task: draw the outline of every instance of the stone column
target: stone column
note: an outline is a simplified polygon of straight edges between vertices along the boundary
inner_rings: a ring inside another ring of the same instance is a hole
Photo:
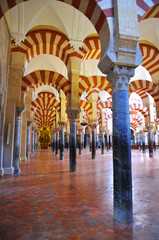
[[[154,131],[153,136],[153,148],[155,152],[156,150],[156,138],[155,140],[156,136],[156,131]]]
[[[92,124],[91,128],[92,126],[92,159],[95,159],[96,157],[96,130],[97,124]]]
[[[142,135],[142,152],[145,153],[145,132],[143,130]]]
[[[70,162],[70,171],[72,172],[76,171],[77,166],[75,165],[77,165],[76,160],[76,120],[80,111],[81,110],[75,109],[73,110],[67,110],[68,117],[70,121],[70,150],[69,154]]]
[[[67,151],[69,148],[69,133],[67,133]]]
[[[52,151],[55,152],[55,134],[53,134],[52,139]]]
[[[35,127],[32,127],[32,132],[31,145],[31,152],[33,156],[34,154],[34,135]]]
[[[58,155],[59,147],[59,128],[58,131],[56,133],[56,147],[55,154]]]
[[[82,143],[82,138],[83,128],[79,128],[78,130],[79,134],[79,155],[83,154],[82,153],[83,146],[82,145],[83,141]]]
[[[32,121],[27,121],[27,136],[26,149],[26,154],[27,160],[30,160],[30,127],[32,123]]]
[[[90,138],[90,148],[89,149],[91,153],[92,150],[92,132],[90,130],[89,134]]]
[[[148,126],[148,138],[149,152],[149,157],[152,158],[153,156],[153,125],[149,125],[151,126]]]
[[[3,108],[4,107],[0,106],[0,176],[3,176],[4,172],[3,168],[2,167],[3,151],[2,147],[3,149],[3,132],[2,134],[3,122],[2,124],[3,120],[2,122],[3,116]]]
[[[98,134],[96,134],[96,148],[98,151]]]
[[[101,150],[101,154],[104,154],[105,140],[105,136],[104,136],[106,129],[105,128],[101,128],[102,141]]]
[[[21,172],[20,168],[19,167],[19,163],[20,151],[19,153],[20,146],[20,142],[21,126],[21,114],[23,113],[24,109],[23,107],[18,106],[16,107],[15,120],[14,135],[14,139],[13,156],[13,160],[14,174],[20,174]]]
[[[132,204],[132,183],[131,160],[131,143],[130,124],[129,101],[129,80],[132,75],[134,71],[130,70],[126,67],[115,66],[114,69],[107,74],[107,78],[112,84],[112,100],[113,122],[113,161],[114,183],[114,217],[115,221],[122,222],[131,222],[133,217]]]
[[[84,150],[84,138],[85,134],[84,133],[84,129],[82,132],[82,150]]]
[[[36,152],[37,148],[37,130],[34,130],[34,152]]]
[[[109,141],[109,133],[108,130],[106,134],[107,144],[107,151],[109,151],[109,144],[110,146]]]
[[[67,122],[59,122],[60,132],[60,160],[64,160],[64,153],[65,143],[64,134],[64,130],[66,123]]]

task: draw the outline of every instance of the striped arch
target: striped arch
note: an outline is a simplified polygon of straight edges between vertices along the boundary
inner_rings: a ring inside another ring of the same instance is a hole
[[[159,90],[158,86],[154,83],[149,81],[143,80],[136,80],[134,81],[133,81],[129,84],[131,85],[129,90],[132,94],[132,92],[136,92],[140,95],[142,99],[146,97],[147,97],[147,95],[143,95],[143,91],[147,92],[148,93],[153,97],[155,102],[159,102]],[[141,96],[140,94],[141,92]]]
[[[84,110],[90,118],[91,115],[92,113],[92,105],[88,102],[81,100],[80,103],[80,108],[84,109]]]
[[[147,1],[143,0],[136,0],[137,8],[137,12],[138,22],[139,22],[145,18],[145,14],[146,16],[148,12],[150,11],[152,10],[150,10],[153,5],[154,7],[154,4],[158,3],[158,0],[151,0]]]
[[[105,102],[101,102],[101,100],[98,104],[97,108],[100,112],[102,109],[109,108],[111,109],[112,107],[112,102],[107,101]]]
[[[41,92],[38,94],[38,98],[31,102],[31,110],[34,111],[36,110],[34,109],[49,109],[49,110],[53,109],[54,106],[59,113],[60,109],[60,102],[57,101],[54,95],[54,94],[46,92]]]
[[[140,43],[140,49],[142,53],[143,59],[143,60],[141,64],[144,67],[148,70],[151,75],[156,74],[154,73],[159,72],[159,50],[156,48],[147,44],[144,44]]]
[[[138,103],[134,103],[129,105],[130,111],[130,113],[136,113],[136,111],[138,111],[142,113],[145,118],[149,116],[149,113],[147,107],[144,106]]]
[[[28,88],[34,87],[35,85],[39,86],[44,85],[50,85],[58,89],[62,89],[66,96],[70,93],[71,90],[70,85],[70,81],[67,79],[62,75],[56,72],[46,70],[42,70],[40,71],[36,71],[31,73],[24,77],[23,76],[22,82],[21,89],[23,93],[27,92]]]
[[[69,39],[63,34],[55,31],[47,30],[38,30],[27,33],[26,36],[27,38],[22,42],[21,42],[20,46],[15,45],[14,41],[13,39],[11,47],[12,51],[13,52],[21,52],[25,54],[26,55],[26,59],[28,63],[34,58],[34,56],[42,54],[50,54],[55,56],[61,59],[65,64],[67,66],[69,59],[69,54],[73,52],[74,51],[69,42]]]
[[[83,114],[83,122],[88,123],[88,117],[87,112],[84,116]],[[78,124],[80,124],[80,116],[78,114],[77,123]]]
[[[80,97],[85,90],[88,96],[89,94],[91,89],[97,88],[98,89],[101,91],[104,90],[108,92],[110,94],[112,94],[112,89],[110,87],[111,84],[107,81],[105,76],[92,76],[90,77],[80,76],[81,80],[79,84],[79,96],[80,94]]]
[[[56,0],[67,4],[68,4],[74,7],[78,10],[82,12],[92,23],[96,30],[99,36],[101,42],[102,56],[104,55],[109,45],[109,41],[110,37],[109,27],[107,21],[105,13],[98,4],[95,0]],[[30,0],[2,0],[0,3],[0,18],[10,9],[17,5],[17,4]],[[102,37],[105,36],[104,38]]]
[[[155,2],[158,4],[156,4],[152,7],[145,13],[141,19],[142,20],[150,18],[159,18],[159,3],[157,3],[158,1],[157,0],[153,2]]]
[[[42,109],[41,110],[37,110],[35,113],[34,117],[34,121],[36,122],[38,126],[42,127],[43,126],[47,126],[51,127],[51,126],[55,120],[56,119],[56,115],[55,111],[50,110],[46,110]]]
[[[139,126],[139,124],[136,120],[130,119],[130,128],[131,128],[135,131]]]
[[[84,40],[84,46],[79,49],[79,53],[83,56],[82,61],[89,59],[100,59],[101,55],[101,51],[100,42],[98,37],[89,37]]]
[[[140,125],[141,125],[143,121],[142,117],[137,114],[130,114],[130,119],[134,120]]]

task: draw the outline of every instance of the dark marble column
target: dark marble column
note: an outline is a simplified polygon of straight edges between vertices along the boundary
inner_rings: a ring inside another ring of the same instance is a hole
[[[19,152],[20,144],[21,122],[21,116],[24,111],[24,108],[19,106],[16,107],[15,120],[14,135],[13,156],[13,160],[14,174],[20,174],[21,172],[20,168],[19,167]]]
[[[56,134],[56,147],[55,154],[58,155],[59,147],[59,131],[57,131]]]
[[[90,130],[89,134],[90,138],[90,148],[89,149],[91,153],[92,150],[92,132]]]
[[[76,109],[78,110],[68,110],[66,111],[68,115],[68,117],[70,121],[70,150],[69,154],[70,162],[70,171],[72,172],[76,171],[77,166],[75,165],[77,165],[76,160],[76,120],[80,111],[80,110]]]
[[[156,143],[155,139],[156,131],[154,131],[153,136],[153,148],[155,152],[156,150]]]
[[[114,186],[114,220],[118,222],[122,222],[126,223],[131,222],[133,218],[132,203],[132,183],[131,160],[131,142],[130,125],[129,102],[129,80],[133,73],[132,69],[129,70],[127,67],[123,67],[115,66],[114,69],[107,74],[107,78],[112,84],[112,100],[113,122],[113,164]]]
[[[36,152],[37,148],[36,149],[36,144],[37,138],[36,140],[37,136],[37,130],[35,128],[34,133],[34,152]]]
[[[102,141],[101,150],[101,154],[104,154],[105,140],[105,134],[104,136],[105,132],[105,129],[101,129]]]
[[[83,130],[82,133],[82,150],[84,150],[84,135],[85,135]]]
[[[96,134],[96,148],[98,151],[98,134]]]
[[[145,132],[143,130],[142,137],[142,152],[145,153]]]
[[[110,146],[109,141],[109,132],[107,131],[106,135],[107,143],[106,141],[107,145],[107,151],[109,151],[109,144]]]
[[[79,155],[83,154],[82,153],[82,137],[83,129],[78,129],[79,135]]]
[[[149,125],[151,126],[148,126],[148,138],[149,152],[149,157],[152,158],[153,156],[153,125]]]
[[[3,156],[2,152],[3,152],[2,148],[3,144],[2,129],[2,124],[3,112],[2,114],[3,110],[3,108],[0,104],[0,175],[1,177],[4,173],[4,171],[2,167],[2,154]]]
[[[27,121],[27,136],[26,149],[26,154],[27,160],[30,160],[30,127],[32,123],[32,121]]]
[[[91,125],[92,129],[92,159],[95,159],[96,157],[96,130],[97,124],[93,124]]]
[[[67,151],[69,148],[69,133],[67,133]]]
[[[32,132],[31,145],[31,152],[33,156],[34,154],[34,135],[35,127],[32,127]]]
[[[55,152],[55,134],[53,132],[52,141],[52,151]]]
[[[64,154],[65,142],[64,139],[65,141],[64,136],[64,130],[66,123],[67,122],[59,122],[60,132],[60,160],[64,160]]]

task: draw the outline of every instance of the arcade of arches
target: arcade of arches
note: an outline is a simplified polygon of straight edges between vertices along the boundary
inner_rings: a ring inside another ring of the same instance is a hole
[[[114,220],[121,222],[127,222],[132,221],[132,181],[131,158],[131,147],[140,149],[144,152],[148,145],[149,157],[153,157],[153,147],[159,144],[159,62],[159,0],[131,0],[127,1],[117,0],[5,0],[1,0],[0,5],[0,30],[1,34],[0,43],[0,176],[17,175],[21,173],[20,164],[28,162],[38,149],[51,149],[59,160],[64,160],[65,148],[69,148],[69,161],[70,173],[77,170],[76,148],[79,147],[79,154],[85,155],[86,149],[90,148],[91,157],[97,161],[96,154],[97,145],[101,150],[101,155],[112,146],[113,156],[114,186]]]

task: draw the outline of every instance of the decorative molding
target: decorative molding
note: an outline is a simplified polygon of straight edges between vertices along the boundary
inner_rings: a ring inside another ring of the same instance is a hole
[[[107,75],[107,80],[112,84],[112,88],[113,92],[117,91],[118,90],[129,90],[129,82],[130,78],[134,75],[134,68],[125,66],[121,66],[115,65],[113,69],[109,70],[108,74]]]
[[[25,108],[20,106],[16,106],[15,119],[17,120],[21,120],[21,117],[25,110]]]
[[[77,118],[80,112],[80,110],[78,109],[73,109],[69,110],[66,110],[66,112],[70,121],[71,122],[76,121]]]
[[[58,123],[61,130],[65,127],[66,123],[67,122],[61,122],[63,121],[59,122]]]

